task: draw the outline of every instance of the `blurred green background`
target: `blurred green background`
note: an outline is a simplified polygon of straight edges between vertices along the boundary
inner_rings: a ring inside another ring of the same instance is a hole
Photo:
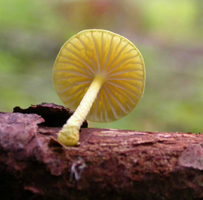
[[[100,127],[126,129],[149,131],[162,131],[203,132],[203,18],[203,1],[197,0],[145,0],[143,1],[129,0],[37,0],[33,1],[21,0],[0,0],[0,111],[6,111],[11,112],[14,106],[18,106],[26,108],[33,104],[39,104],[43,102],[62,104],[54,90],[52,79],[52,68],[57,54],[63,43],[73,35],[84,29],[96,28],[105,29],[115,32],[124,36],[131,40],[138,48],[141,52],[145,61],[147,75],[145,93],[143,98],[135,109],[127,116],[115,122],[105,124],[93,123],[89,123],[89,127]]]

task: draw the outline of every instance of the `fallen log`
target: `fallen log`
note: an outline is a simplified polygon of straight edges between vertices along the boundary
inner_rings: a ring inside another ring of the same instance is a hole
[[[165,199],[169,200],[182,199],[203,199],[203,134],[159,132],[150,132],[109,129],[82,128],[80,135],[80,145],[75,147],[64,147],[56,141],[56,133],[59,131],[61,124],[56,121],[66,121],[72,113],[63,107],[52,104],[42,104],[37,106],[33,106],[26,110],[18,107],[14,109],[14,113],[0,113],[0,195],[1,199],[71,199],[91,199],[113,199],[117,200],[126,199]],[[54,122],[50,122],[50,114],[52,117],[56,116],[54,127],[52,126]],[[59,120],[60,112],[63,112],[63,119]],[[82,127],[87,127],[86,121]]]

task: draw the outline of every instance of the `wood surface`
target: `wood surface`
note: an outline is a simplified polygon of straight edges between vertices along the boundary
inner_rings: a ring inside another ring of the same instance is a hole
[[[0,199],[74,199],[87,200],[114,199],[112,200],[131,199],[139,200],[143,199],[172,200],[203,199],[203,134],[158,132],[129,131],[125,130],[107,129],[82,128],[80,134],[80,145],[75,147],[64,147],[56,141],[57,132],[61,129],[61,121],[65,121],[73,114],[68,110],[63,107],[52,104],[41,104],[27,109],[15,108],[13,113],[0,113]],[[82,125],[87,128],[87,121]]]

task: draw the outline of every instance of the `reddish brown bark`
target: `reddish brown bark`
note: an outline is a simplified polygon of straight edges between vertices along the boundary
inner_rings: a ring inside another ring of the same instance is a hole
[[[110,129],[97,129],[83,128],[80,134],[80,146],[74,147],[62,147],[55,139],[60,127],[50,127],[41,116],[44,111],[39,115],[35,114],[27,114],[23,113],[0,113],[0,193],[1,199],[99,199],[172,199],[203,199],[203,134],[181,133],[172,133],[129,131]],[[63,108],[52,105],[45,104],[35,107],[39,110],[50,107],[51,112],[56,113]]]

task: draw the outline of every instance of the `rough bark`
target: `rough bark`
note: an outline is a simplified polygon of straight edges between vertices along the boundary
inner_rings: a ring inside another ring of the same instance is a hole
[[[56,133],[59,131],[61,124],[55,121],[66,121],[72,113],[67,109],[51,104],[43,104],[38,106],[33,106],[26,110],[18,108],[14,109],[15,113],[0,113],[0,193],[1,199],[78,199],[114,199],[118,200],[123,199],[155,199],[159,200],[164,199],[172,200],[203,199],[203,134],[150,132],[132,131],[109,129],[104,129],[82,128],[80,135],[80,146],[74,147],[64,147],[56,141]],[[50,117],[56,117],[54,121],[50,123]],[[39,113],[37,114],[26,114],[26,112],[31,113]],[[83,124],[86,128],[87,123]],[[62,117],[63,119],[57,120]]]

